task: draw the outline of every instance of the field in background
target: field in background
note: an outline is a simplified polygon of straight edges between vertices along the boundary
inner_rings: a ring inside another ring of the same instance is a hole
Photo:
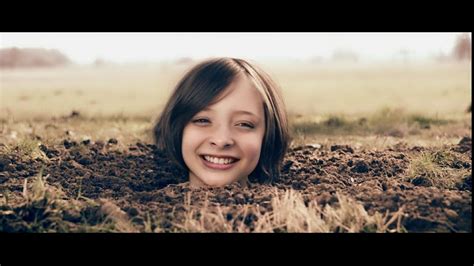
[[[334,114],[360,115],[369,114],[386,107],[394,109],[400,108],[409,113],[413,112],[442,117],[458,117],[464,113],[470,102],[471,94],[471,65],[467,63],[432,64],[424,63],[402,64],[354,65],[314,64],[294,62],[292,63],[260,64],[281,85],[289,113],[295,114],[311,115],[319,117]],[[55,68],[35,70],[2,70],[0,76],[1,96],[0,119],[10,115],[16,118],[46,117],[66,115],[75,110],[91,116],[98,115],[106,116],[111,115],[138,116],[151,117],[158,113],[175,85],[182,76],[192,65],[164,63],[159,65],[116,66]]]

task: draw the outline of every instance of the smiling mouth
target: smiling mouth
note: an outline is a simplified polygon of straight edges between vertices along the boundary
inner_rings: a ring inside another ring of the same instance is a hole
[[[233,163],[239,160],[239,159],[234,158],[230,157],[217,157],[206,155],[201,155],[202,158],[208,162],[216,164],[224,164],[224,165]]]
[[[223,158],[215,157],[207,155],[200,155],[201,158],[205,166],[206,166],[212,169],[225,170],[226,170],[233,167],[240,159],[239,159],[228,157]]]

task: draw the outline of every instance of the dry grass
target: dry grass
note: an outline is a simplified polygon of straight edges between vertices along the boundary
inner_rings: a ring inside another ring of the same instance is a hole
[[[432,116],[415,113],[408,113],[402,109],[397,109],[383,108],[365,116],[345,115],[311,116],[290,116],[291,125],[295,134],[339,134],[337,135],[351,134],[368,135],[366,134],[389,135],[402,137],[406,135],[413,135],[420,134],[422,130],[430,129],[436,127],[448,126],[450,129],[454,126],[463,126],[466,120],[469,115],[456,117],[458,119],[450,119],[439,116]]]
[[[418,155],[410,160],[410,164],[408,171],[407,180],[418,185],[431,186],[439,187],[440,188],[455,189],[458,183],[462,182],[463,178],[472,173],[469,169],[463,167],[463,162],[471,161],[470,159],[450,151],[428,151],[426,152],[422,152]]]
[[[416,113],[408,113],[402,109],[395,109],[383,108],[371,114],[363,116],[338,115],[318,116],[290,116],[290,124],[294,141],[293,145],[302,145],[310,143],[328,144],[333,142],[346,143],[352,146],[379,148],[383,148],[394,145],[401,142],[405,142],[412,146],[439,146],[449,144],[457,144],[462,137],[471,135],[472,127],[470,113],[456,118],[448,118],[440,116],[433,116]]]
[[[23,137],[19,140],[14,142],[9,143],[5,142],[0,145],[0,154],[15,154],[23,159],[33,159],[33,160],[38,158],[44,160],[49,160],[47,156],[41,150],[39,147],[41,144],[40,140],[32,139],[27,137]]]
[[[315,202],[305,203],[301,194],[293,190],[281,191],[275,189],[274,196],[271,203],[272,211],[261,213],[258,205],[243,205],[232,218],[228,219],[227,214],[230,210],[222,206],[210,207],[205,205],[201,208],[194,208],[188,204],[187,209],[181,221],[176,223],[175,227],[184,232],[289,232],[325,233],[334,232],[405,232],[400,224],[403,213],[402,208],[397,212],[383,215],[377,212],[370,216],[361,204],[348,197],[338,193],[338,205],[321,207]],[[250,227],[246,226],[250,218],[254,220],[254,224]]]
[[[316,232],[320,233],[337,232],[402,232],[400,225],[402,210],[392,215],[390,219],[388,214],[384,215],[377,212],[373,215],[369,215],[361,204],[341,194],[337,194],[338,202],[338,206],[333,206],[327,205],[323,208],[313,201],[306,205],[300,193],[292,190],[288,190],[272,199],[273,211],[261,219],[261,222],[256,225],[257,231],[268,232],[272,232],[276,230],[286,232]],[[389,229],[389,225],[398,221],[395,229]]]
[[[67,197],[65,193],[60,189],[47,183],[48,176],[43,176],[44,166],[40,171],[38,175],[24,179],[23,190],[21,195],[22,199],[9,200],[9,192],[5,189],[1,192],[5,195],[5,200],[4,204],[0,205],[0,216],[9,221],[0,223],[0,231],[9,231],[5,226],[15,226],[15,231],[28,232],[138,232],[138,229],[131,223],[129,218],[120,208],[110,201],[105,199],[93,200],[87,198],[80,195],[75,199]],[[76,217],[82,220],[78,222],[70,222],[71,217]],[[92,220],[89,220],[87,212],[94,214]],[[99,214],[99,220],[96,214]]]
[[[141,141],[152,142],[151,128],[153,123],[151,118],[137,117],[132,116],[128,117],[119,114],[106,117],[87,117],[82,115],[78,117],[53,120],[49,118],[16,120],[14,119],[2,122],[0,130],[0,143],[14,147],[20,142],[28,140],[49,145],[56,145],[65,139],[69,139],[78,143],[86,139],[107,141],[111,138],[118,139],[118,144],[122,149],[124,145]]]
[[[380,110],[376,113],[362,117],[357,117],[331,115],[323,118],[312,116],[290,116],[290,123],[293,139],[293,145],[300,145],[310,143],[328,144],[333,143],[341,144],[346,143],[352,146],[384,148],[405,141],[408,145],[425,146],[438,146],[448,144],[456,144],[462,137],[471,134],[471,115],[467,114],[457,120],[451,120],[433,117],[426,115],[407,114],[400,111],[397,119],[392,115],[385,119],[380,119],[384,110]],[[109,116],[93,117],[82,115],[77,117],[52,120],[48,118],[26,119],[12,119],[4,121],[0,124],[0,144],[13,148],[19,145],[35,148],[34,143],[42,143],[49,146],[60,145],[63,139],[79,142],[88,139],[95,141],[101,140],[107,142],[111,137],[118,140],[117,148],[126,149],[127,145],[142,141],[153,143],[152,130],[154,118],[150,116],[127,116],[119,114]]]

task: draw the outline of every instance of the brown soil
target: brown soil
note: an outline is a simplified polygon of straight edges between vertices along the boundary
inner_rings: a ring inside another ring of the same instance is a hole
[[[361,202],[369,214],[377,211],[382,213],[398,211],[402,206],[405,213],[400,223],[409,232],[472,232],[472,173],[457,183],[454,189],[445,189],[427,184],[407,181],[406,176],[411,156],[426,151],[424,147],[407,147],[401,144],[382,151],[360,150],[344,145],[334,145],[329,147],[308,145],[291,149],[284,160],[281,179],[270,185],[253,183],[247,188],[236,184],[220,188],[190,188],[186,180],[186,173],[175,166],[153,145],[140,143],[128,147],[127,151],[117,150],[117,140],[111,139],[107,143],[86,141],[80,143],[64,140],[63,144],[53,147],[39,146],[48,159],[26,159],[14,154],[0,154],[0,182],[2,197],[0,231],[12,232],[25,231],[88,231],[79,224],[98,225],[104,224],[104,213],[109,213],[116,208],[118,214],[128,217],[139,232],[162,227],[164,232],[175,231],[175,221],[182,219],[187,204],[225,207],[227,219],[235,218],[244,204],[258,205],[262,214],[272,210],[271,201],[275,189],[294,189],[302,194],[305,202],[316,200],[320,205],[337,204],[336,191]],[[60,198],[68,200],[77,199],[78,206],[88,198],[99,204],[56,213],[47,208],[48,202],[38,202],[26,204],[22,194],[25,178],[29,181],[40,172],[44,165],[43,176],[48,176],[45,183],[65,193]],[[472,157],[471,138],[464,138],[459,144],[444,148],[468,158],[446,167],[471,169]],[[240,218],[252,232],[255,215],[250,214]],[[7,195],[9,203],[3,204]],[[41,220],[40,224],[31,225]]]

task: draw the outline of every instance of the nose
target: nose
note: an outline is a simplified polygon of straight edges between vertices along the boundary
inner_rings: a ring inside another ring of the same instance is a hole
[[[225,126],[221,126],[214,131],[209,139],[211,146],[215,146],[219,148],[227,148],[232,146],[236,143],[235,142],[230,131]]]

